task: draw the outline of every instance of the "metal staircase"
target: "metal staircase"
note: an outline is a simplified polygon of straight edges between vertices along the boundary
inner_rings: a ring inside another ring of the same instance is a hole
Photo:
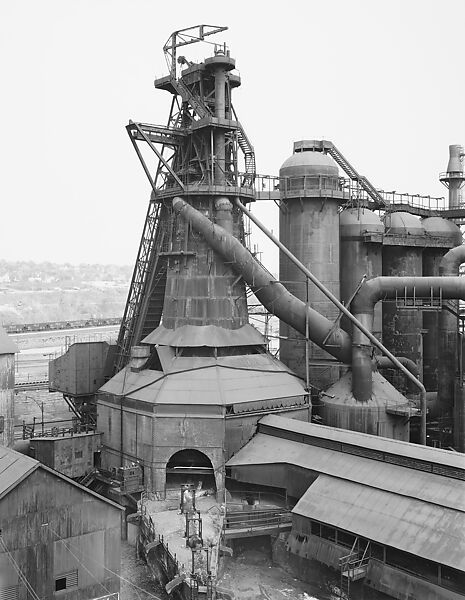
[[[181,79],[177,79],[172,76],[170,81],[172,86],[175,90],[177,94],[181,96],[183,100],[188,102],[199,117],[200,118],[204,118],[208,116],[212,116],[210,109],[206,106],[201,98],[192,93],[188,86]]]
[[[366,177],[359,174],[356,170],[332,142],[324,140],[318,141],[314,140],[312,143],[314,150],[320,151],[329,154],[347,175],[361,187],[373,201],[377,209],[387,208],[388,204],[381,194],[376,189]]]
[[[145,317],[141,326],[140,340],[144,338],[160,325],[163,308],[166,283],[167,273],[167,262],[161,257],[159,257],[157,263],[157,267],[155,271],[148,303],[145,313]]]
[[[160,225],[161,204],[150,202],[147,213],[140,245],[122,321],[117,342],[117,352],[115,364],[115,373],[122,369],[128,361],[131,346],[136,344],[140,341],[135,334],[137,328],[141,332],[142,326],[141,322],[145,316],[142,310],[142,299],[151,275],[159,273],[159,259],[158,246],[164,233]],[[157,281],[163,284],[163,277]],[[164,282],[166,283],[166,273]],[[152,319],[157,318],[152,315]]]
[[[245,170],[246,174],[242,183],[242,185],[248,186],[252,186],[254,182],[256,174],[256,163],[254,150],[245,132],[239,122],[238,123],[239,127],[237,131],[237,138],[238,144],[242,151],[244,155],[245,163]]]
[[[246,175],[242,183],[244,185],[253,185],[256,173],[256,162],[254,150],[241,124],[237,120],[237,116],[233,108],[234,117],[237,122],[237,142],[243,153],[245,162],[245,171]],[[170,83],[175,90],[184,100],[188,102],[199,118],[204,118],[212,115],[211,110],[205,104],[201,98],[193,93],[190,89],[182,80],[171,77]]]
[[[94,468],[81,478],[77,480],[80,485],[87,487],[89,487],[92,482],[95,478],[98,472],[98,468]]]
[[[173,93],[171,111],[167,127],[130,121],[126,129],[152,188],[152,196],[148,209],[138,253],[118,338],[114,372],[121,370],[129,360],[131,347],[137,344],[160,324],[162,314],[166,281],[168,252],[164,252],[164,243],[169,236],[170,219],[167,207],[160,201],[163,191],[168,198],[174,181],[188,195],[188,175],[185,183],[179,177],[189,173],[190,146],[196,146],[196,140],[202,141],[203,131],[196,139],[194,125],[198,120],[205,119],[205,126],[215,127],[219,124],[210,118],[214,117],[206,99],[180,77],[177,77],[177,48],[203,39],[228,28],[205,25],[200,25],[174,32],[165,44],[164,49],[170,71],[169,77],[158,80],[160,87]],[[242,185],[252,186],[255,180],[256,166],[254,150],[237,118],[234,108],[230,106],[235,121],[223,119],[219,126],[230,132],[233,145],[231,152],[236,162],[238,147],[244,153],[246,173],[242,175]],[[153,178],[139,148],[137,142],[146,142],[159,159],[158,166]],[[204,162],[214,163],[213,148],[210,156],[204,157]],[[197,147],[195,160],[200,161]],[[154,144],[162,144],[161,152]],[[172,153],[168,156],[164,156],[167,149]],[[199,172],[204,172],[204,167],[200,166]],[[204,124],[198,123],[200,129]]]
[[[369,181],[365,176],[361,176],[343,155],[332,143],[324,142],[327,150],[327,152],[346,173],[352,180],[356,181],[374,202],[377,208],[386,208],[386,202],[383,197]]]

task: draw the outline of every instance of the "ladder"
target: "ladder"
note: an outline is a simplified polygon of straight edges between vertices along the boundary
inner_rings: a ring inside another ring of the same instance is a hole
[[[366,575],[370,558],[370,541],[368,541],[362,553],[359,549],[360,541],[358,537],[354,541],[352,548],[349,554],[340,558],[339,560],[340,578],[340,598],[346,600],[350,600],[350,583],[364,578]]]

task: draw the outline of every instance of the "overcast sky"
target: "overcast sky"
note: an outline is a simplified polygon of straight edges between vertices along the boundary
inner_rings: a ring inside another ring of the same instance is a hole
[[[171,95],[153,88],[154,77],[168,74],[162,48],[172,31],[201,23],[229,26],[229,30],[209,39],[227,43],[243,80],[233,99],[237,113],[255,148],[258,173],[277,174],[283,161],[291,154],[294,139],[326,139],[333,141],[357,168],[378,188],[441,196],[447,192],[438,181],[438,173],[446,169],[449,143],[465,144],[464,0],[354,0],[268,2],[236,0],[232,2],[162,2],[158,0],[1,0],[0,5],[1,96],[0,179],[1,224],[0,259],[132,264],[135,259],[149,198],[149,186],[124,129],[129,119],[160,124],[166,122]],[[212,46],[202,43],[184,48],[182,53],[195,59],[212,55]],[[276,207],[270,203],[259,215],[276,231]],[[275,255],[267,252],[262,261],[275,270]]]

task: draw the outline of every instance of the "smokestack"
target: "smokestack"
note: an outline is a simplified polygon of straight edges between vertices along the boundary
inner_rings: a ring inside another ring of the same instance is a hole
[[[449,209],[459,208],[462,203],[462,196],[460,191],[463,186],[465,181],[465,177],[463,169],[463,162],[465,154],[463,146],[455,144],[449,146],[449,160],[446,173],[440,173],[440,180],[449,190]]]

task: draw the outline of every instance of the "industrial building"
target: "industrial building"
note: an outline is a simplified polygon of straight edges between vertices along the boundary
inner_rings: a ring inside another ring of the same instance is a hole
[[[119,592],[121,520],[124,513],[121,506],[97,494],[33,459],[8,448],[0,447],[0,597],[10,600],[25,600],[32,597],[46,600],[61,597],[74,600],[85,600]]]
[[[227,463],[236,482],[281,488],[297,502],[293,510],[292,530],[279,557],[306,574],[318,562],[338,570],[346,585],[359,579],[372,588],[397,598],[463,598],[463,520],[465,428],[465,396],[463,386],[461,301],[465,300],[465,279],[459,276],[465,253],[460,227],[465,216],[460,191],[465,181],[462,146],[450,145],[447,171],[439,177],[449,189],[448,199],[381,191],[359,173],[331,140],[298,139],[277,176],[257,175],[254,149],[235,111],[232,97],[241,80],[226,44],[215,44],[213,55],[198,64],[179,54],[179,49],[227,28],[202,25],[172,33],[164,48],[170,73],[154,81],[156,89],[172,95],[167,126],[130,121],[126,130],[151,187],[150,200],[116,349],[74,348],[51,366],[53,389],[62,391],[82,422],[91,423],[103,437],[98,472],[116,473],[120,469],[141,469],[144,490],[160,502],[185,483],[206,487],[220,501],[228,496]],[[265,336],[249,323],[248,298],[252,295],[280,322],[279,359],[269,352]],[[247,229],[249,219],[281,249],[278,279],[249,251]],[[279,240],[253,214],[254,202],[273,200],[279,211]],[[151,170],[145,153],[153,153],[159,161],[156,170]],[[145,551],[161,543],[152,530]],[[85,374],[80,392],[78,370]],[[350,555],[351,567],[339,562]]]
[[[15,361],[15,353],[18,352],[18,348],[7,335],[3,327],[0,327],[0,446],[3,446],[12,448],[14,443],[14,383]]]
[[[314,580],[322,564],[339,571],[341,560],[351,552],[355,555],[351,580],[362,579],[367,586],[398,598],[412,597],[433,600],[461,598],[465,589],[465,499],[464,493],[465,465],[462,455],[345,430],[268,416],[260,421],[255,437],[227,463],[232,479],[260,488],[264,486],[284,492],[294,505],[292,512],[292,529],[286,540],[276,544],[274,549],[277,562],[287,562],[299,578]]]

